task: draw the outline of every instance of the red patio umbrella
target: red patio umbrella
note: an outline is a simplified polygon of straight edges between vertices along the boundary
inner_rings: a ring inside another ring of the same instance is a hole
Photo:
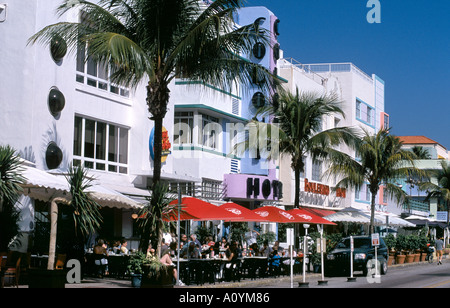
[[[233,215],[235,215],[235,219],[230,221],[238,221],[247,222],[251,221],[255,222],[259,222],[270,221],[267,219],[265,219],[260,216],[249,209],[235,203],[230,202],[221,205],[220,208],[224,209],[229,212]],[[231,220],[226,220],[229,221]]]
[[[315,215],[304,209],[297,208],[290,210],[287,212],[299,218],[304,220],[303,223],[312,224],[337,225],[336,224],[321,217],[317,215]]]
[[[266,221],[281,223],[304,223],[304,220],[297,217],[282,209],[276,207],[270,206],[265,206],[260,208],[253,210],[254,213],[258,215],[263,219]]]
[[[236,221],[236,215],[220,207],[199,199],[191,197],[186,197],[182,198],[181,207],[182,205],[182,210],[186,212],[186,213],[195,217],[197,217],[192,220],[199,220],[197,221],[208,220],[215,220]],[[174,200],[169,204],[174,205],[178,204],[178,200]],[[237,219],[241,222],[242,220]]]

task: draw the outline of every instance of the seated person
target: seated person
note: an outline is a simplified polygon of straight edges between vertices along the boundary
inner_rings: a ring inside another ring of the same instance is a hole
[[[121,242],[120,252],[123,254],[126,254],[124,255],[128,254],[127,241],[123,239]]]

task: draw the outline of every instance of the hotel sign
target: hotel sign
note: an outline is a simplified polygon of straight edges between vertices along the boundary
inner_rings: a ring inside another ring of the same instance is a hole
[[[330,187],[327,185],[321,184],[319,183],[309,182],[308,179],[305,179],[305,186],[304,191],[310,193],[317,194],[325,196],[328,196],[330,192]],[[336,191],[336,197],[340,197],[345,198],[346,196],[346,190],[342,188],[338,188]]]

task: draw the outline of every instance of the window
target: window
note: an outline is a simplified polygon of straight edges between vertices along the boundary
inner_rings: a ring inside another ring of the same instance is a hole
[[[201,114],[202,132],[200,135],[200,139],[199,143],[203,145],[211,148],[218,149],[219,147],[219,135],[221,128],[219,124],[219,119],[208,115]]]
[[[207,179],[203,179],[202,182],[202,198],[210,199],[214,199],[218,200],[222,198],[222,182],[220,181],[213,180]]]
[[[76,81],[80,83],[88,85],[96,88],[128,98],[130,93],[128,88],[122,87],[109,82],[108,78],[111,68],[106,63],[101,63],[90,57],[85,62],[86,54],[87,50],[86,45],[79,44],[77,48],[76,67]],[[83,13],[80,22],[88,25],[88,21],[84,18]]]
[[[193,120],[194,122],[193,112],[175,112],[174,127],[174,144],[180,144],[178,145],[186,144],[190,144],[194,141],[192,140],[193,132]]]
[[[320,161],[313,161],[312,168],[312,180],[315,181],[321,181],[322,167],[322,162]]]
[[[366,201],[371,201],[371,195],[369,187],[369,185],[366,185]]]
[[[389,115],[385,114],[384,115],[384,127],[382,127],[386,130],[390,129],[389,128]]]
[[[129,131],[125,128],[103,122],[85,118],[79,116],[75,116],[73,154],[73,165],[83,165],[87,168],[125,174],[128,172],[128,137]]]
[[[374,125],[374,121],[375,109],[358,99],[356,101],[356,119],[357,119],[364,123],[372,126]]]
[[[361,117],[361,102],[357,100],[356,103],[356,118],[360,119]]]

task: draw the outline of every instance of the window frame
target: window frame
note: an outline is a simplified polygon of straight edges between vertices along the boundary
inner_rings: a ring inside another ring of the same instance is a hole
[[[87,168],[99,171],[123,174],[128,174],[129,166],[129,147],[130,129],[124,126],[95,119],[76,114],[74,124],[73,155],[72,160],[74,165],[82,165]],[[94,125],[93,133],[93,144],[92,155],[87,152],[86,143],[86,121],[92,121]],[[111,150],[110,146],[112,129],[114,129],[114,148],[115,152],[113,152],[114,158],[110,159]],[[104,124],[104,136],[100,144],[97,139],[99,134],[98,127]],[[101,153],[103,153],[103,157],[99,157],[99,151],[98,147],[102,147]],[[81,127],[77,127],[77,120],[78,124],[81,118]],[[123,140],[122,136],[126,137]]]

